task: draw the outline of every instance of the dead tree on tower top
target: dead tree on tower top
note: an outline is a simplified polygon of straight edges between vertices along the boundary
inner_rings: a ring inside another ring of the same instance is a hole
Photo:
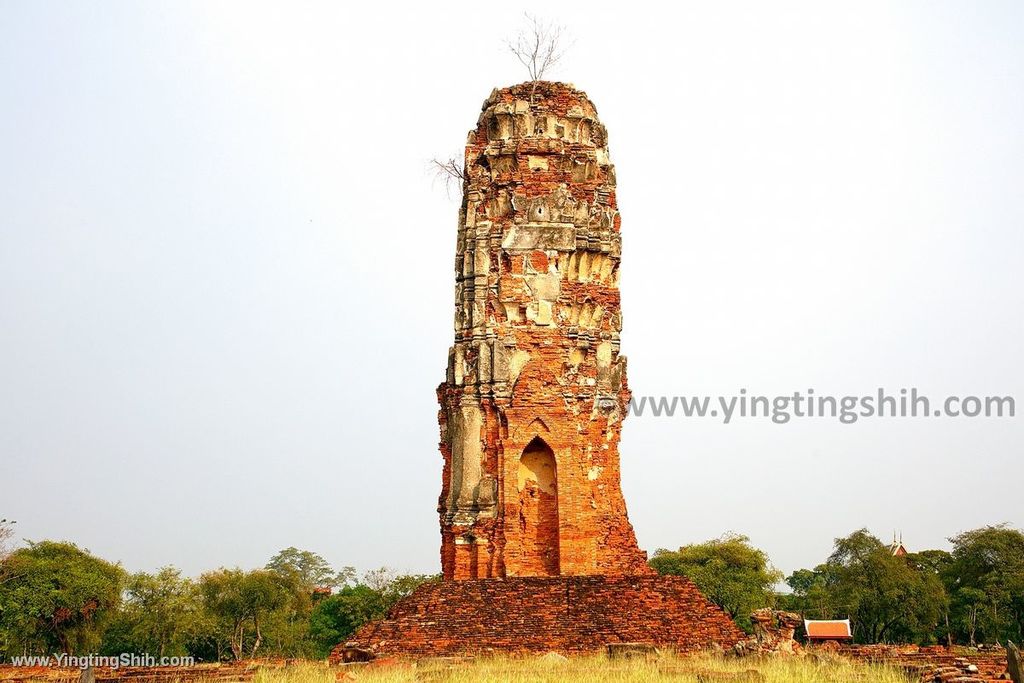
[[[526,68],[531,80],[535,83],[542,80],[552,67],[558,63],[564,55],[563,36],[564,30],[562,26],[540,20],[534,16],[526,14],[527,26],[515,39],[507,41],[508,48]]]

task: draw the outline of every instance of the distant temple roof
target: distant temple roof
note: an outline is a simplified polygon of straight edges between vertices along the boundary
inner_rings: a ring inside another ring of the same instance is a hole
[[[895,532],[893,536],[893,541],[889,548],[892,555],[898,557],[903,557],[909,554],[902,541],[902,536],[901,532],[898,540]]]
[[[805,620],[804,625],[808,640],[833,640],[852,639],[852,633],[849,619],[843,620]]]

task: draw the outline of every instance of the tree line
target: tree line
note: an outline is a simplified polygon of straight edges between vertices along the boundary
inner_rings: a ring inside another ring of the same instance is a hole
[[[772,567],[765,552],[751,546],[747,537],[735,535],[683,547],[676,551],[658,550],[650,563],[659,573],[688,575],[711,600],[730,613],[741,627],[751,629],[749,614],[757,608],[771,606],[800,613],[807,619],[850,619],[856,643],[980,644],[985,643],[1024,642],[1024,533],[1005,524],[969,530],[950,538],[952,550],[926,550],[900,555],[864,528],[835,540],[833,552],[813,569],[799,569],[784,579],[791,593],[776,590],[783,574]]]
[[[437,580],[435,576],[403,575],[383,567],[358,577],[350,566],[336,572],[319,554],[290,547],[276,554],[263,569],[248,570],[221,568],[191,580],[174,567],[133,574],[70,543],[43,541],[15,550],[0,560],[0,653],[6,660],[13,656],[53,653],[118,655],[122,653],[147,653],[158,657],[189,655],[200,661],[236,660],[260,656],[296,658],[323,657],[364,623],[382,617],[392,605],[424,581]]]
[[[438,576],[404,575],[385,568],[358,575],[350,566],[337,570],[315,552],[288,547],[272,557],[263,568],[251,570],[221,568],[190,579],[173,567],[133,574],[68,542],[41,541],[9,552],[4,549],[13,526],[0,519],[0,657],[61,652],[72,654],[148,653],[159,657],[189,655],[203,662],[255,657],[322,657],[367,622],[384,616],[390,607],[425,581],[439,580]],[[951,538],[952,550],[926,550],[897,557],[889,546],[863,528],[835,541],[832,553],[814,569],[800,569],[786,577],[772,566],[767,553],[752,546],[746,536],[734,535],[654,553],[649,564],[660,573],[686,575],[745,629],[751,630],[750,613],[767,606],[798,612],[812,619],[850,618],[857,643],[894,642],[977,644],[1024,640],[1024,532],[1001,524],[964,532]],[[789,591],[778,591],[783,579]]]

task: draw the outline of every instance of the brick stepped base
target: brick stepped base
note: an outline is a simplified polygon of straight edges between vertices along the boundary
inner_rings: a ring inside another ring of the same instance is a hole
[[[366,649],[377,655],[431,656],[463,654],[491,650],[510,652],[585,652],[600,649],[609,643],[644,642],[688,652],[716,644],[728,648],[746,637],[723,611],[708,601],[688,578],[669,576],[577,576],[573,577],[526,577],[437,582],[423,585],[393,608],[385,619],[365,625],[347,642],[336,647],[330,658],[335,663],[354,648]]]

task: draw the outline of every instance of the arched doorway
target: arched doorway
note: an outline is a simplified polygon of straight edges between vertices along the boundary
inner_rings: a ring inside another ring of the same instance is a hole
[[[518,486],[520,502],[520,519],[523,542],[524,574],[559,576],[559,526],[558,511],[557,466],[553,451],[543,439],[538,436],[533,439],[524,450],[520,459],[518,471]]]

